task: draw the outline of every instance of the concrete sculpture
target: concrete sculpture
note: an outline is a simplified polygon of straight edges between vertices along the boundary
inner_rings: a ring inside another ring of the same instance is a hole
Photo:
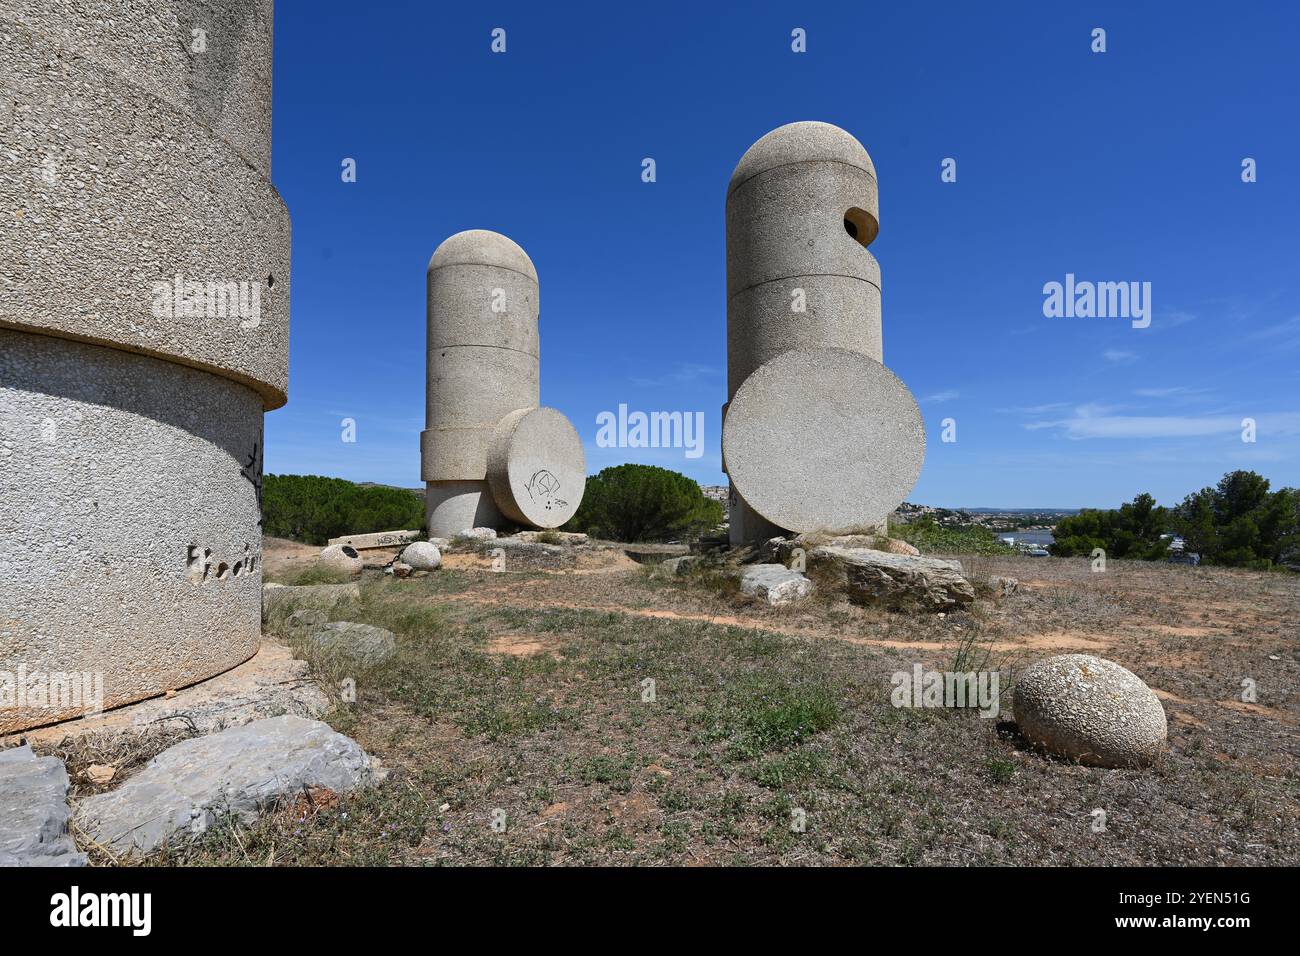
[[[577,431],[559,411],[539,406],[538,279],[535,267],[523,249],[502,234],[470,229],[447,238],[433,253],[427,271],[427,388],[426,429],[421,436],[422,477],[426,481],[428,534],[450,538],[470,528],[497,528],[507,520],[542,528],[556,528],[575,514],[585,487],[585,457]]]
[[[730,479],[730,535],[733,545],[763,540],[785,532],[841,532],[878,530],[916,482],[924,455],[924,431],[918,407],[907,388],[882,363],[880,269],[867,247],[879,232],[876,172],[867,151],[849,133],[827,123],[801,122],[777,128],[752,145],[733,171],[726,202],[727,258],[728,402],[723,409],[723,466]]]
[[[0,61],[8,70],[0,90],[0,127],[15,175],[0,177],[0,281],[5,291],[0,306],[0,733],[51,722],[185,686],[234,666],[254,654],[260,641],[262,413],[286,403],[290,226],[288,211],[269,181],[273,0],[207,5],[175,0],[132,0],[128,16],[108,17],[94,4],[15,0],[0,10]]]

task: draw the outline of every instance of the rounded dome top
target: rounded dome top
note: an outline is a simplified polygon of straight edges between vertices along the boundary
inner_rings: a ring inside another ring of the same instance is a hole
[[[487,230],[474,229],[457,233],[444,240],[437,248],[430,259],[427,271],[431,272],[449,265],[489,265],[508,269],[521,273],[536,282],[538,278],[535,267],[526,252],[516,243],[505,235]]]
[[[732,191],[744,182],[765,171],[779,166],[800,162],[830,161],[843,163],[863,169],[875,180],[876,176],[875,166],[865,148],[848,132],[831,124],[815,121],[802,121],[784,125],[764,135],[747,150],[735,168],[727,192]]]

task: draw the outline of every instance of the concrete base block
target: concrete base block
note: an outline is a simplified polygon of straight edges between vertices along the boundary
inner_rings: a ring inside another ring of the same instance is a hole
[[[427,482],[426,503],[427,526],[429,537],[453,538],[464,530],[477,527],[495,527],[503,522],[503,517],[496,505],[487,481]]]
[[[487,457],[494,433],[495,424],[461,428],[442,426],[426,429],[421,434],[421,478],[427,482],[485,480],[487,475]]]

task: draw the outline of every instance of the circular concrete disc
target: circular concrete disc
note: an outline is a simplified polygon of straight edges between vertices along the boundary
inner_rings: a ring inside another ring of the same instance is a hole
[[[905,499],[919,477],[925,449],[924,427],[917,403],[905,385],[881,363],[862,354],[840,349],[791,350],[765,363],[744,381],[730,403],[723,429],[723,453],[730,478],[747,504],[771,523],[795,532],[844,531],[875,527]]]
[[[548,407],[536,407],[511,412],[497,424],[488,454],[487,478],[497,505],[503,514],[518,522],[542,528],[555,528],[569,520],[577,510],[585,489],[585,457],[580,437],[563,413]]]

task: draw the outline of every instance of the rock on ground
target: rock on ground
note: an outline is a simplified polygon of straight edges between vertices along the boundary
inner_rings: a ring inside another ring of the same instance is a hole
[[[689,573],[692,567],[698,564],[702,558],[697,555],[685,555],[665,560],[655,567],[655,572],[664,576],[681,576]]]
[[[813,583],[801,573],[789,569],[779,564],[759,564],[750,566],[744,570],[741,581],[741,590],[745,594],[762,598],[770,605],[777,606],[788,604],[808,596],[813,590]]]
[[[555,555],[562,554],[566,550],[564,546],[539,542],[535,540],[524,539],[520,536],[510,536],[506,537],[500,537],[492,541],[492,546],[506,549],[518,553]]]
[[[836,547],[850,549],[867,549],[908,556],[919,556],[920,552],[911,544],[903,540],[880,535],[862,534],[829,536],[823,533],[810,532],[797,535],[793,538],[779,537],[769,539],[762,547],[762,553],[772,560],[789,565],[796,549],[803,549],[805,553],[817,547]]]
[[[999,597],[1007,597],[1017,592],[1019,588],[1019,580],[1015,577],[993,576],[989,580],[989,585]]]
[[[396,652],[396,638],[392,632],[372,625],[349,622],[334,622],[315,626],[308,634],[307,641],[309,648],[316,654],[331,657],[341,657],[359,665],[368,666],[382,662],[392,657]]]
[[[341,602],[360,599],[360,585],[353,583],[330,585],[281,586],[265,585],[263,589],[263,607],[262,612],[263,624],[268,624],[275,620],[283,620],[298,609],[317,609],[329,615]]]
[[[477,527],[460,531],[454,537],[453,541],[472,541],[494,539],[498,536],[495,529],[483,527]]]
[[[356,742],[334,731],[323,723],[289,715],[259,721],[208,736],[187,740],[157,755],[146,767],[114,791],[85,798],[76,809],[76,821],[91,838],[114,854],[147,854],[168,843],[182,842],[203,833],[221,813],[231,813],[247,823],[277,800],[310,788],[325,788],[341,794],[373,782],[377,775],[369,757]]]
[[[589,536],[584,533],[566,532],[549,530],[545,531],[525,530],[517,533],[515,537],[522,541],[529,542],[537,542],[572,546],[586,544],[589,540]]]
[[[1149,763],[1166,748],[1167,724],[1163,707],[1154,693],[1140,678],[1118,664],[1089,655],[1067,654],[1041,660],[1017,675],[1012,706],[1017,725],[1027,741],[1051,753],[1090,765],[1108,767],[1132,767]]]
[[[78,852],[68,830],[70,814],[67,802],[69,779],[63,762],[55,757],[37,757],[27,745],[0,752],[0,866],[85,866],[86,855]]]
[[[432,571],[440,567],[442,562],[442,558],[438,547],[426,541],[413,543],[407,546],[402,552],[399,560],[414,570]]]
[[[972,604],[975,590],[963,575],[961,563],[957,561],[892,554],[875,550],[822,546],[808,552],[808,564],[830,568],[836,580],[845,587],[851,600],[857,603],[876,605],[895,610],[921,609],[927,611],[948,611]]]
[[[286,626],[290,628],[297,628],[323,624],[328,621],[328,615],[322,610],[312,608],[298,609],[291,613],[286,620]]]

